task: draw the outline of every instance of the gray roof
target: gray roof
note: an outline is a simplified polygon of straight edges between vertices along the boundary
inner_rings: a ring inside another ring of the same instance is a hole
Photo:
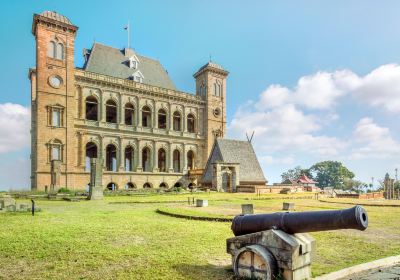
[[[159,61],[146,57],[140,55],[130,49],[126,49],[122,50],[101,44],[95,43],[89,52],[87,62],[85,63],[84,70],[119,78],[128,79],[132,76],[132,74],[139,70],[144,75],[143,83],[146,84],[169,89],[176,90],[176,87]],[[139,61],[137,69],[129,68],[128,63],[129,57],[135,54]],[[126,51],[127,55],[124,55]]]
[[[40,15],[44,17],[45,17],[68,24],[72,25],[71,21],[66,17],[54,11],[45,11],[40,14]]]
[[[218,138],[215,142],[209,157],[202,180],[202,182],[207,183],[211,183],[212,179],[212,164],[216,162],[233,163],[240,163],[240,182],[255,182],[266,183],[267,181],[265,178],[262,170],[258,160],[251,143],[247,141],[232,140],[226,139]]]

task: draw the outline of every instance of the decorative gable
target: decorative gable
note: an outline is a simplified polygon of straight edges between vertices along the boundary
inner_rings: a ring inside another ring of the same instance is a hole
[[[142,83],[144,78],[144,77],[140,70],[137,71],[132,74],[132,80],[136,81],[134,82],[138,82]]]

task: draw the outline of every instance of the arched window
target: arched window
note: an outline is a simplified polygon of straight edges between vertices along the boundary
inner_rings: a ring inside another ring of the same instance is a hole
[[[187,168],[190,170],[194,169],[194,155],[193,151],[190,150],[187,154]]]
[[[50,41],[48,45],[48,49],[47,56],[52,58],[56,58],[56,43],[54,41]]]
[[[218,82],[214,83],[214,95],[218,97],[220,97],[222,93],[222,85],[220,81],[216,81]]]
[[[158,128],[161,129],[166,129],[167,123],[167,116],[165,110],[161,109],[158,112]]]
[[[97,121],[98,119],[98,103],[96,98],[92,96],[88,96],[90,97],[87,97],[85,102],[86,106],[86,119],[89,120]]]
[[[64,58],[64,47],[62,43],[58,43],[56,49],[56,53],[55,57],[60,60],[63,60]]]
[[[187,131],[190,133],[194,133],[195,131],[195,119],[193,115],[194,114],[189,114],[187,117]]]
[[[181,116],[179,112],[177,110],[175,113],[174,111],[173,118],[173,130],[177,131],[181,131]]]
[[[142,126],[145,127],[151,127],[151,111],[149,107],[148,106],[144,106],[142,109]]]
[[[117,106],[114,100],[108,100],[106,103],[106,122],[113,123],[117,123]]]
[[[133,125],[134,123],[134,107],[131,103],[127,103],[125,106],[125,124],[128,125]]]
[[[151,188],[151,187],[150,183],[145,183],[143,186],[143,188]]]
[[[117,171],[117,151],[116,147],[112,144],[108,144],[106,148],[106,170],[109,171]]]
[[[150,172],[151,170],[151,160],[150,149],[148,147],[144,147],[142,151],[142,163],[143,171],[146,172]]]
[[[158,152],[158,166],[159,172],[166,172],[166,153],[164,149],[162,148],[160,148]]]
[[[96,144],[92,142],[88,142],[86,145],[86,163],[85,167],[86,171],[90,171],[91,169],[91,164],[90,162],[91,158],[97,158],[97,146]]]
[[[118,189],[117,185],[115,183],[111,182],[107,185],[107,189],[111,191],[114,191]]]
[[[179,150],[175,149],[177,150],[174,150],[173,155],[173,168],[174,172],[179,173],[181,168],[180,167],[180,154]]]
[[[136,189],[136,187],[132,182],[128,182],[125,186],[125,189],[128,190]]]
[[[127,146],[125,149],[125,171],[133,171],[133,168],[134,150],[131,146]]]
[[[159,188],[168,188],[167,184],[163,182],[159,185]]]

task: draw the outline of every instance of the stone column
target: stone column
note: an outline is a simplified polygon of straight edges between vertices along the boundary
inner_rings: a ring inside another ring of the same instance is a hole
[[[123,140],[120,136],[118,139],[119,147],[119,153],[117,153],[117,171],[119,170],[120,172],[124,171],[125,164],[124,159],[125,152],[124,148],[122,144]]]
[[[142,141],[140,140],[138,140],[137,143],[136,153],[137,157],[136,155],[137,161],[137,172],[141,172],[143,171],[142,162],[142,144],[141,146]]]
[[[118,96],[118,104],[119,102],[118,110],[118,114],[119,122],[120,126],[122,124],[123,126],[124,122],[124,106],[122,102],[122,97],[120,93]],[[118,123],[118,120],[117,121]]]
[[[167,152],[168,158],[169,172],[172,173],[174,172],[173,159],[173,149],[174,149],[172,145],[172,143],[170,143],[168,153]]]
[[[183,168],[182,168],[184,173],[188,172],[187,171],[187,147],[188,149],[187,145],[183,144]]]
[[[100,122],[105,122],[105,106],[104,102],[103,93],[101,90],[99,96],[100,96],[99,100],[98,109],[98,114],[100,114],[98,118]]]
[[[153,172],[158,172],[158,150],[156,148],[156,143],[153,139],[153,163],[152,168]]]

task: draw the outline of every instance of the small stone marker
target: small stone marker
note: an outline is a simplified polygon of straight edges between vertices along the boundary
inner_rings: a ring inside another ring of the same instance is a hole
[[[243,204],[241,205],[242,209],[242,213],[243,215],[250,214],[254,214],[253,204]]]
[[[284,202],[283,204],[283,208],[282,210],[290,211],[294,211],[295,209],[295,205],[294,203],[290,203]]]
[[[208,200],[201,199],[197,199],[196,202],[196,206],[199,207],[207,207],[208,205]]]
[[[90,161],[91,166],[90,177],[89,195],[88,198],[90,200],[102,200],[103,198],[103,190],[102,179],[103,171],[102,160],[97,158],[92,158]]]

